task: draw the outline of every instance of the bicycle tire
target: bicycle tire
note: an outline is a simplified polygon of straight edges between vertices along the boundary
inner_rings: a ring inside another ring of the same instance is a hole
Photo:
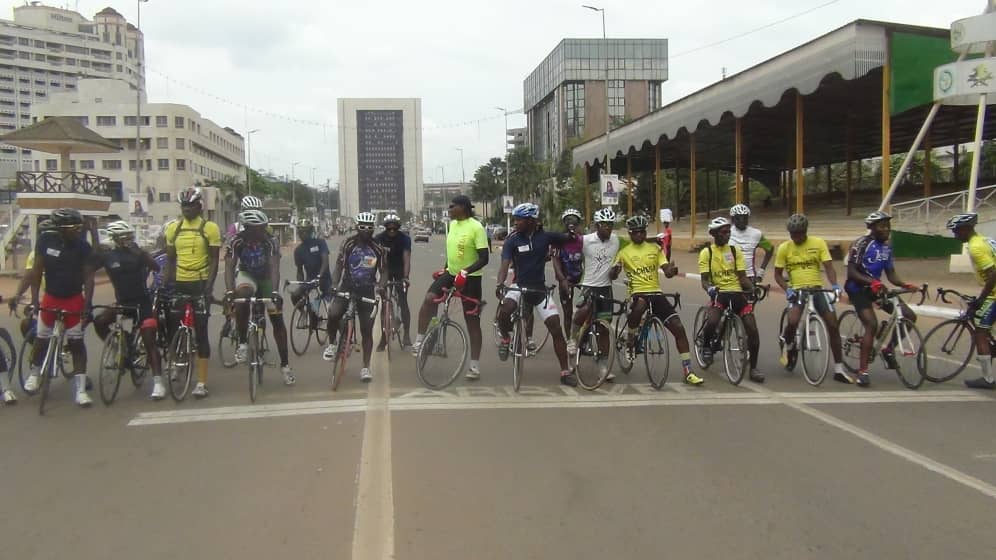
[[[727,319],[725,327],[723,352],[724,360],[724,368],[727,378],[733,386],[739,385],[746,374],[750,363],[750,355],[746,330],[742,318],[736,315],[732,315]]]
[[[247,351],[248,359],[249,390],[250,402],[255,403],[256,401],[259,383],[262,375],[262,358],[259,352],[259,331],[256,329],[251,329],[248,338],[248,347]]]
[[[323,297],[319,296],[320,300],[316,326],[314,334],[316,341],[320,348],[322,348],[328,343],[328,333],[327,328],[329,311],[328,306],[328,301]]]
[[[387,298],[384,304],[384,308],[381,315],[382,323],[382,336],[385,342],[385,349],[387,358],[390,363],[391,356],[391,348],[394,336],[393,319],[393,303],[391,298]]]
[[[627,349],[627,322],[626,315],[623,314],[617,317],[614,330],[615,332],[614,339],[616,358],[622,372],[628,375],[632,369],[634,362],[629,360]]]
[[[534,356],[538,354],[545,346],[550,339],[551,335],[550,329],[546,328],[545,323],[540,322],[540,324],[543,328],[544,333],[542,340],[538,342],[534,351],[530,352],[530,356]],[[535,323],[534,325],[534,331],[535,329]]]
[[[130,339],[129,346],[126,353],[126,366],[130,373],[130,376],[133,386],[137,389],[141,387],[147,374],[151,367],[148,352],[141,334],[141,330],[136,330]]]
[[[707,306],[701,306],[696,313],[693,325],[693,331],[694,335],[693,344],[693,356],[698,367],[703,370],[708,369],[702,356],[702,348],[705,344],[703,333],[705,325],[705,317],[707,310]]]
[[[13,341],[9,332],[6,328],[0,327],[0,358],[3,358],[3,362],[0,363],[0,367],[5,366],[8,380],[8,388],[13,381],[14,371],[18,364],[16,350]]]
[[[501,330],[498,322],[498,318],[501,307],[501,302],[495,307],[495,316],[493,322],[493,338],[496,348],[500,347],[502,338],[501,334]]]
[[[189,327],[182,326],[177,329],[169,346],[167,354],[167,371],[166,376],[169,382],[169,392],[175,402],[183,402],[189,391],[195,358],[192,354],[192,346],[191,342],[192,332]]]
[[[123,361],[123,333],[119,330],[113,330],[105,340],[100,359],[100,369],[98,375],[98,382],[100,397],[105,406],[110,406],[114,401],[119,390],[121,379],[124,373]]]
[[[961,319],[950,319],[940,323],[932,328],[923,339],[923,355],[924,378],[934,383],[941,383],[949,381],[959,375],[967,366],[976,352],[974,337],[974,329],[969,322]]]
[[[854,310],[847,310],[840,315],[838,322],[842,348],[842,358],[843,364],[848,371],[853,374],[857,373],[860,365],[861,343],[865,330],[864,325]]]
[[[893,347],[894,355],[897,365],[896,372],[901,383],[911,390],[915,390],[922,386],[925,380],[922,358],[923,339],[917,327],[905,317],[901,317],[897,323],[898,343]]]
[[[614,343],[612,339],[612,328],[608,321],[600,318],[586,325],[579,338],[578,345],[578,350],[575,354],[575,373],[580,387],[590,391],[594,391],[604,384],[612,368]],[[605,356],[600,354],[598,339],[599,332],[603,332],[607,340]],[[604,360],[606,364],[606,370],[604,376],[598,367],[599,360]],[[583,352],[584,347],[591,350],[587,353]]]
[[[313,332],[310,322],[311,317],[307,305],[307,299],[302,299],[293,309],[290,323],[291,325],[289,336],[292,350],[298,356],[304,355],[310,345]]]
[[[341,329],[340,335],[338,339],[338,350],[336,354],[336,361],[333,369],[332,390],[336,391],[341,381],[345,374],[346,365],[353,346],[352,339],[352,325],[353,321],[349,318],[345,323]]]
[[[466,364],[469,351],[469,336],[463,327],[458,324],[447,319],[437,324],[426,333],[416,358],[416,371],[419,381],[426,387],[432,390],[442,390],[454,382],[462,372]],[[456,352],[452,345],[459,339],[462,351]],[[444,365],[444,359],[449,359],[452,354],[453,362],[449,365]],[[439,357],[438,364],[434,364],[429,360],[434,357]],[[442,372],[442,376],[438,377],[433,372]],[[450,341],[450,336],[457,336],[454,340]]]
[[[802,363],[803,372],[807,382],[813,386],[820,386],[828,374],[830,359],[830,351],[827,327],[822,318],[815,314],[804,315],[805,324],[808,334],[801,335],[801,342],[799,350],[799,359]]]
[[[640,343],[642,343],[645,366],[649,383],[655,389],[661,389],[665,384],[668,378],[670,364],[668,331],[659,317],[651,317],[641,330]],[[661,373],[654,373],[659,369]]]
[[[509,348],[513,362],[512,367],[513,391],[519,392],[523,375],[524,358],[528,354],[524,319],[520,316],[513,326],[513,330],[511,334],[511,342]]]
[[[34,337],[30,336],[26,336],[22,342],[18,359],[18,377],[21,388],[24,393],[30,396],[37,394],[37,389],[34,391],[28,391],[25,387],[26,380],[29,375],[34,352]]]
[[[58,368],[58,356],[62,341],[61,336],[55,337],[49,339],[49,344],[46,351],[46,356],[43,362],[40,370],[41,378],[41,382],[39,390],[40,395],[39,404],[39,415],[44,415],[46,406],[50,393],[52,378],[57,372]]]
[[[238,347],[237,331],[234,318],[232,317],[227,317],[225,322],[219,335],[218,350],[219,360],[224,368],[229,369],[234,368],[237,364],[235,357],[235,353]]]

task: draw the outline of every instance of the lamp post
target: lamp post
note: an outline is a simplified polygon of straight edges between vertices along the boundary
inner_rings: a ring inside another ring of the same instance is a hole
[[[456,150],[460,152],[461,156],[461,167],[462,183],[466,183],[465,171],[464,162],[464,151],[462,147],[457,147]]]
[[[605,111],[605,126],[606,130],[605,135],[606,159],[605,174],[611,174],[611,160],[609,150],[609,145],[611,129],[609,83],[609,66],[608,61],[609,57],[605,21],[605,9],[583,4],[582,7],[593,11],[601,12],[603,33],[603,45],[605,48],[604,56],[605,95],[606,100]]]
[[[444,166],[437,166],[437,169],[439,169],[441,173],[441,183],[445,183],[445,171]]]
[[[142,162],[141,155],[142,151],[141,140],[141,104],[142,82],[143,73],[142,68],[144,56],[144,45],[139,49],[140,38],[141,34],[141,4],[149,0],[136,0],[137,16],[136,20],[135,49],[136,64],[138,71],[136,74],[136,188],[135,190],[136,194],[141,194],[141,174]]]
[[[503,112],[505,125],[504,142],[504,146],[506,154],[505,160],[506,166],[505,178],[506,196],[510,196],[510,168],[509,161],[508,138],[508,110],[502,107],[496,107],[496,109]],[[510,214],[506,214],[506,232],[510,232]],[[502,206],[504,209],[504,201]]]
[[[291,180],[292,202],[292,216],[296,211],[296,206],[295,171],[296,166],[302,162],[293,162],[291,166]]]
[[[260,132],[260,129],[254,129],[247,132],[246,150],[247,160],[246,175],[248,194],[252,196],[251,175],[251,136],[253,133]]]

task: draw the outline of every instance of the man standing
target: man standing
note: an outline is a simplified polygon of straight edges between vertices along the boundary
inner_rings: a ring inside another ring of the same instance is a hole
[[[991,390],[996,389],[996,381],[992,373],[992,355],[989,340],[990,332],[996,320],[996,250],[988,239],[975,231],[978,220],[978,214],[972,213],[957,214],[949,219],[946,225],[956,239],[967,245],[971,263],[978,282],[982,288],[977,298],[969,304],[965,311],[966,315],[971,317],[976,326],[975,333],[976,358],[982,373],[981,377],[964,381],[965,385],[970,388]]]
[[[387,273],[387,282],[400,282],[393,287],[400,310],[403,328],[403,337],[402,344],[407,348],[411,346],[410,335],[410,311],[407,298],[409,283],[411,252],[411,240],[408,235],[400,231],[401,223],[400,217],[394,214],[389,214],[384,218],[383,223],[385,230],[375,236],[375,241],[386,249]],[[382,335],[376,351],[381,352],[385,350],[390,341],[386,339],[386,330]],[[383,315],[381,325],[388,325],[391,318]]]
[[[747,276],[755,283],[760,282],[774,253],[774,246],[763,234],[759,229],[749,226],[750,208],[744,204],[737,204],[730,209],[730,214],[733,225],[730,237],[730,243],[741,251],[745,260]],[[760,267],[755,268],[755,258],[758,247],[764,252],[764,257]]]

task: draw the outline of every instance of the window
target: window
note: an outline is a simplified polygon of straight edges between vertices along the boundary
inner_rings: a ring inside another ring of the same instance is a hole
[[[622,80],[609,80],[609,97],[608,101],[609,107],[609,112],[615,126],[620,125],[625,116],[625,82]]]
[[[567,83],[565,87],[566,99],[566,132],[568,137],[580,137],[584,135],[585,121],[585,84],[581,82]]]
[[[97,126],[116,126],[116,116],[98,116],[96,121]]]
[[[131,171],[135,171],[136,169],[136,160],[129,160],[129,170]]]
[[[168,117],[166,116],[157,116],[156,119],[156,127],[158,127],[163,128],[168,127]]]
[[[102,163],[102,170],[121,170],[122,166],[121,160],[103,160]]]
[[[652,82],[648,82],[648,107],[651,112],[660,108],[662,100],[661,97],[661,82]]]
[[[174,120],[174,127],[179,129],[183,129],[184,127],[184,117],[180,116],[176,116]]]
[[[158,138],[156,139],[157,143],[157,149],[169,149],[169,138]]]
[[[158,170],[169,170],[169,160],[167,159],[158,159],[157,162]]]
[[[124,125],[127,126],[136,126],[138,122],[137,117],[135,116],[125,116],[124,119]]]
[[[56,171],[58,168],[58,160],[54,159],[45,159],[45,165],[46,171]]]
[[[183,138],[176,138],[176,149],[179,150],[185,150],[185,139]]]
[[[95,164],[94,160],[82,160],[78,163],[80,164],[80,169],[85,170],[91,170],[95,169]]]
[[[171,197],[171,193],[159,193],[159,202],[170,202]]]
[[[180,171],[185,171],[186,169],[185,160],[183,159],[177,159],[176,162],[176,169]]]

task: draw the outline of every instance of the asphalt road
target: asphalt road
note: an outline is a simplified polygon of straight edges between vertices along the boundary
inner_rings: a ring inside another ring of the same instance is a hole
[[[7,443],[0,462],[5,478],[2,558],[540,558],[865,558],[992,558],[996,540],[990,524],[996,513],[996,436],[992,435],[993,395],[965,391],[957,382],[906,391],[892,372],[873,367],[873,388],[861,389],[831,381],[816,389],[778,367],[774,334],[782,304],[777,293],[758,308],[766,384],[729,385],[715,365],[701,389],[681,386],[674,355],[670,383],[660,392],[648,387],[642,365],[594,393],[560,386],[551,346],[529,361],[522,392],[512,392],[510,367],[498,359],[486,327],[481,381],[459,380],[442,394],[420,388],[409,355],[374,355],[374,381],[367,386],[358,381],[359,359],[336,393],[329,391],[329,366],[314,343],[305,357],[292,357],[299,383],[284,388],[274,367],[269,370],[257,404],[249,404],[245,368],[224,370],[213,360],[208,400],[149,402],[147,385],[138,392],[125,384],[114,406],[79,410],[72,403],[67,383],[56,383],[51,411],[40,418],[32,397],[0,410],[0,440]],[[411,300],[414,313],[444,250],[441,235],[415,246]],[[683,294],[682,317],[689,331],[701,293],[696,280],[678,278],[669,286]],[[485,298],[492,300],[497,253],[485,274]],[[91,332],[88,336],[93,376],[100,345]],[[0,324],[14,331],[14,319],[2,317]]]

